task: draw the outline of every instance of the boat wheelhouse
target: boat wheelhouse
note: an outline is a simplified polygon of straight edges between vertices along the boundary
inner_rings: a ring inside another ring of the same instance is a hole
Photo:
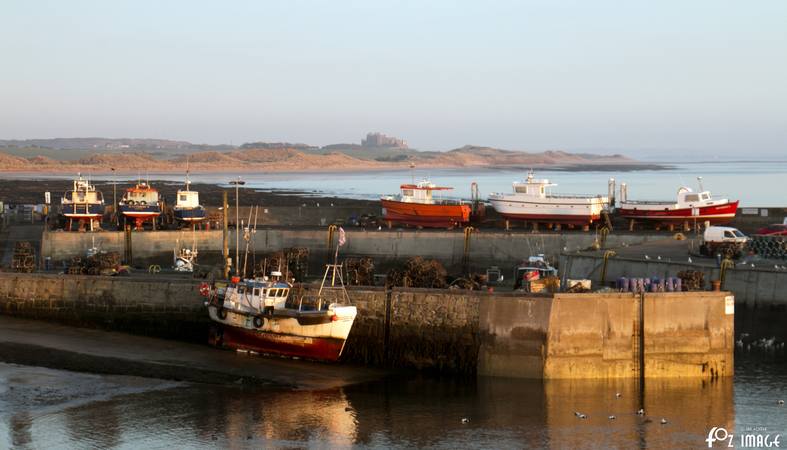
[[[73,186],[71,190],[65,192],[61,200],[61,210],[63,215],[68,221],[67,229],[70,231],[75,220],[79,222],[79,229],[84,229],[86,223],[91,231],[99,224],[104,212],[104,201],[102,193],[96,190],[94,186],[86,179],[80,173],[77,179],[73,181]]]
[[[414,184],[404,184],[400,186],[400,194],[395,196],[386,196],[381,198],[383,218],[388,222],[389,227],[394,223],[424,227],[451,228],[468,223],[470,219],[471,209],[470,205],[457,200],[439,198],[439,193],[452,190],[452,187],[437,186],[427,179]]]
[[[145,221],[150,220],[155,224],[155,219],[161,214],[162,209],[158,191],[145,182],[139,181],[136,185],[127,189],[119,203],[119,211],[125,218],[134,220],[135,225],[135,229],[142,229]]]
[[[713,198],[711,192],[702,188],[702,178],[698,176],[699,186],[699,191],[695,192],[690,187],[679,187],[674,201],[635,201],[627,199],[627,188],[626,184],[621,184],[620,203],[616,211],[618,215],[626,219],[668,224],[672,223],[707,222],[711,224],[721,224],[729,222],[735,217],[739,201],[731,201],[725,198],[717,199]]]
[[[602,212],[609,208],[610,196],[596,195],[554,194],[549,190],[557,185],[546,179],[536,179],[531,170],[525,180],[513,183],[513,193],[493,193],[488,196],[492,206],[498,213],[507,219],[564,224],[585,226],[601,219]],[[610,186],[614,185],[614,181],[610,179]]]

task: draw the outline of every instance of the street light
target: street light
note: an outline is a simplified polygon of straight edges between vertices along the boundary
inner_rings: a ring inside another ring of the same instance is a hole
[[[239,175],[236,180],[230,180],[229,184],[235,185],[236,195],[235,194],[236,206],[236,220],[235,224],[236,244],[236,249],[235,268],[236,274],[238,273],[239,261],[239,231],[238,227],[239,221],[239,202],[238,198],[239,194],[239,186],[245,184],[245,180],[244,182]]]
[[[116,178],[115,169],[113,166],[111,169],[112,173],[113,183],[113,214],[115,219],[116,229],[119,227],[119,218],[117,209],[116,192]]]

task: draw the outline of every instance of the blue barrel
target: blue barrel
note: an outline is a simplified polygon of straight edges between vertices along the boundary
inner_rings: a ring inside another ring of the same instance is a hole
[[[675,277],[674,281],[675,291],[677,292],[681,292],[682,290],[682,281],[680,278],[676,277]]]
[[[620,277],[617,282],[617,287],[619,291],[626,292],[629,290],[629,282],[628,278],[622,277]]]

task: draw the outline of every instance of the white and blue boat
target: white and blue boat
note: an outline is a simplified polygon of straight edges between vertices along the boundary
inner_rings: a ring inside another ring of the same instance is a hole
[[[206,219],[207,216],[205,208],[199,204],[199,192],[190,189],[190,181],[186,172],[185,189],[177,191],[177,196],[176,203],[173,209],[175,218],[180,221],[188,223],[196,223]]]
[[[61,200],[61,208],[63,216],[68,220],[68,230],[70,230],[75,220],[79,222],[80,228],[88,222],[91,230],[100,222],[104,212],[104,201],[102,193],[96,190],[94,186],[86,179],[79,174],[77,179],[73,181],[73,188],[65,192]]]

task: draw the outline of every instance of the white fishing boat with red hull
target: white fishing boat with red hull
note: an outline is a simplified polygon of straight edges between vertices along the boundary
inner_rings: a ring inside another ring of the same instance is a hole
[[[508,219],[575,225],[589,225],[601,218],[602,212],[609,207],[609,197],[600,195],[551,194],[550,188],[558,186],[546,179],[535,179],[532,170],[525,181],[513,182],[513,193],[493,193],[488,196],[492,206],[499,214]],[[614,193],[614,181],[610,179],[610,188]]]
[[[224,287],[201,286],[201,292],[211,297],[208,303],[209,317],[218,325],[211,332],[210,343],[219,347],[251,351],[260,353],[325,361],[337,361],[341,355],[357,313],[356,307],[350,305],[342,286],[344,303],[341,298],[324,298],[322,287],[316,299],[292,298],[292,285],[281,279],[281,273],[272,271],[271,278],[241,280],[235,277]]]
[[[726,199],[714,199],[709,191],[703,189],[700,176],[698,177],[699,185],[699,193],[687,187],[680,187],[677,192],[677,197],[675,201],[633,201],[627,199],[627,185],[621,183],[620,203],[616,211],[619,216],[631,220],[645,221],[657,223],[684,223],[692,221],[715,224],[721,224],[729,222],[735,217],[739,202]]]

